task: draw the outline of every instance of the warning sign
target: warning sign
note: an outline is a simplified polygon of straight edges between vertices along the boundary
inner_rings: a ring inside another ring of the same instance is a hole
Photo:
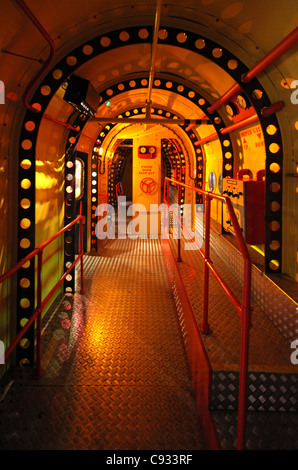
[[[265,162],[265,144],[263,136],[261,125],[257,125],[250,128],[241,131],[240,134],[243,152],[243,168],[249,168],[254,174],[260,169],[264,168]]]
[[[139,170],[139,175],[146,176],[153,175],[155,174],[155,170],[154,170],[152,165],[142,165],[141,163]]]
[[[244,130],[240,132],[240,134],[242,142],[243,150],[254,150],[258,148],[264,147],[264,141],[261,127],[262,126],[258,125],[248,129]]]
[[[133,204],[142,204],[149,213],[151,204],[159,204],[161,195],[160,187],[161,171],[161,155],[160,146],[161,148],[160,138],[151,132],[144,132],[142,128],[142,133],[134,138],[133,157]],[[148,155],[151,157],[145,158],[144,155]],[[151,158],[153,154],[155,158]]]

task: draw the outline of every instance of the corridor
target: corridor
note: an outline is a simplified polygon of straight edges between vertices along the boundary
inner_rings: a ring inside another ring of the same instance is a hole
[[[0,449],[78,449],[130,450],[204,449],[204,444],[174,303],[162,253],[160,240],[127,240],[110,240],[106,242],[101,256],[85,256],[85,294],[66,295],[46,317],[43,335],[43,366],[46,374],[40,379],[32,379],[32,369],[10,373],[0,391],[0,397],[8,383],[14,382],[5,399],[1,401]]]

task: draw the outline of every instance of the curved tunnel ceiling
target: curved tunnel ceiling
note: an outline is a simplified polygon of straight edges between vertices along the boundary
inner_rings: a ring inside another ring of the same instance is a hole
[[[160,35],[156,65],[156,74],[164,75],[197,91],[212,103],[235,83],[237,73],[226,57],[234,54],[246,69],[252,66],[289,33],[293,30],[297,23],[295,19],[296,5],[295,0],[286,0],[281,8],[280,3],[267,0],[247,2],[242,1],[230,2],[223,0],[189,0],[182,3],[176,0],[166,3],[162,1],[161,28],[179,30],[179,36],[167,44],[166,36]],[[45,0],[42,4],[37,0],[27,0],[27,4],[54,41],[56,48],[56,57],[52,67],[56,67],[76,49],[86,47],[81,53],[88,60],[78,69],[72,64],[63,74],[69,76],[74,70],[89,79],[100,92],[140,73],[149,75],[151,44],[152,38],[147,40],[145,30],[153,30],[156,1],[135,1],[133,5],[125,0],[113,1],[112,8],[105,1],[91,0],[84,2]],[[4,121],[2,144],[7,152],[13,154],[14,145],[9,138],[11,134],[19,135],[23,117],[30,119],[20,100],[26,86],[39,70],[48,53],[48,46],[18,6],[16,1],[4,0],[2,6],[4,27],[0,34],[2,41],[2,78],[6,85],[7,101],[1,115],[1,125]],[[277,99],[289,100],[290,89],[288,85],[295,55],[290,53],[260,76],[260,81],[267,94],[263,103],[255,103],[258,113],[265,106]],[[133,28],[139,29],[139,39],[127,46],[124,32],[121,48],[108,50],[93,60],[87,45],[92,39],[110,35],[117,30]],[[200,107],[169,89],[152,95],[156,101],[163,99],[161,105],[187,118],[200,114]],[[56,88],[49,98],[46,91],[41,97],[47,111],[53,118],[66,122],[74,110],[62,100],[61,90],[56,93]],[[223,48],[229,53],[221,59],[220,51],[214,51],[213,58],[208,59],[198,44],[195,51],[188,47],[183,36],[185,32],[205,38],[216,43],[219,49]],[[133,106],[140,106],[146,96],[146,92],[127,90],[115,100],[118,107],[117,113]],[[283,113],[281,119],[286,144],[284,150],[290,151],[294,140],[293,114]],[[48,131],[54,130],[55,138],[62,148],[69,131],[54,125]],[[87,124],[96,139],[96,125]],[[32,92],[30,98],[39,94],[40,83]],[[222,120],[228,124],[224,110],[220,110]],[[28,138],[24,127],[21,132],[21,139]],[[267,135],[267,147],[269,148],[271,136]],[[247,86],[251,96],[254,88]],[[24,147],[20,146],[21,153],[26,153]],[[56,85],[61,84],[57,76]],[[105,113],[113,112],[106,108]],[[232,72],[229,76],[227,68]],[[278,128],[277,117],[275,122]]]
[[[177,81],[199,90],[201,95],[206,97],[210,104],[235,83],[232,77],[215,63],[199,54],[188,50],[184,50],[174,46],[159,44],[157,49],[156,66],[155,71],[156,75],[162,74]],[[130,45],[104,52],[100,55],[92,58],[75,70],[76,74],[91,81],[92,84],[100,93],[101,89],[107,89],[114,84],[130,78],[132,79],[140,74],[144,77],[149,77],[151,58],[151,43]],[[152,106],[159,105],[167,106],[172,110],[179,112],[181,116],[187,119],[198,118],[202,113],[198,107],[190,106],[178,95],[170,89],[153,94]],[[123,93],[123,97],[115,99],[110,95],[112,104],[109,108],[101,106],[97,115],[107,117],[121,113],[129,105],[141,104],[146,102],[146,89],[142,92],[138,89],[134,91],[132,87],[130,92]],[[61,115],[64,106],[65,119],[74,112],[62,101],[60,105],[56,102],[51,112]],[[63,100],[63,91],[59,90],[57,97]],[[76,59],[70,54],[69,63],[73,58],[74,63]],[[84,50],[89,54],[88,44]]]
[[[201,114],[197,104],[189,114],[185,106],[179,107],[180,103],[177,97],[184,87],[181,83],[187,83],[190,88],[189,97],[192,98],[195,94],[195,90],[199,90],[200,94],[214,100],[229,86],[236,83],[228,73],[223,70],[223,61],[226,69],[232,71],[239,68],[238,61],[226,51],[226,57],[222,60],[223,50],[212,41],[206,48],[204,39],[198,38],[193,46],[195,52],[188,48],[181,48],[170,45],[159,45],[156,58],[156,72],[162,72],[169,79],[163,92],[158,92],[152,105],[160,104],[161,98],[163,105],[171,110],[175,109],[184,119],[198,118]],[[135,83],[133,79],[143,71],[142,87],[150,70],[151,54],[151,43],[143,43],[149,36],[149,29],[140,28],[120,30],[95,39],[100,42],[101,50],[94,51],[95,43],[94,39],[76,49],[66,57],[62,66],[68,70],[67,74],[71,74],[72,69],[82,77],[89,79],[95,88],[101,93],[102,83],[106,87],[104,100],[110,100],[114,96],[113,85],[131,77],[131,83]],[[160,30],[161,41],[171,34],[173,39],[182,46],[189,39],[186,33],[169,28]],[[60,88],[56,95],[56,102],[51,114],[65,112],[65,121],[72,111],[63,101],[63,92]],[[122,112],[127,106],[129,102],[118,101],[118,109],[111,107],[107,110],[103,105],[99,108],[98,117],[107,117],[110,111],[111,117],[115,116],[115,111]],[[66,72],[59,68],[61,62],[51,75],[58,80]],[[130,85],[130,104],[136,103],[134,85]],[[40,90],[42,95],[47,96],[53,90],[46,84]],[[136,37],[136,42],[129,46],[124,45],[130,38],[130,33]],[[143,97],[138,96],[138,105],[145,104],[146,96],[144,90]],[[176,90],[172,89],[172,76],[178,83]],[[212,61],[207,58],[205,48],[212,55]],[[105,51],[114,41],[113,50]],[[200,49],[204,50],[205,56],[200,55]],[[214,63],[217,60],[221,62],[221,67]],[[142,95],[137,87],[137,94]]]
[[[180,2],[173,0],[162,4],[161,23],[198,32],[226,47],[249,66],[253,65],[272,47],[295,27],[296,1],[288,0],[281,10],[280,3],[267,0],[260,2],[227,2],[223,0],[208,0]],[[62,2],[45,0],[40,9],[40,2],[36,0],[28,0],[27,4],[54,41],[57,49],[56,61],[90,38],[118,28],[139,24],[153,25],[156,6],[156,1],[134,1],[133,5],[125,0],[113,1],[112,7],[104,1],[92,0],[83,3],[66,0]],[[3,0],[1,10],[4,27],[0,34],[2,47],[5,51],[31,57],[33,61],[7,54],[2,54],[3,79],[8,86],[7,92],[17,101],[25,84],[40,68],[39,62],[47,57],[48,46],[15,2],[11,0]],[[190,53],[183,54],[180,49],[178,58],[174,47],[167,46],[164,52],[159,44],[160,55],[157,64],[158,69],[179,75],[201,86],[204,91],[214,97],[229,88],[229,81],[221,80],[221,76],[210,62],[203,59],[198,63],[198,56]],[[98,85],[109,82],[117,74],[129,73],[127,69],[132,64],[132,72],[148,70],[150,51],[150,46],[138,47],[133,46],[129,53],[129,61],[125,56],[116,67],[110,66],[108,61],[100,66],[103,70],[94,74]],[[87,66],[84,72],[89,76],[93,75],[90,62],[90,73]],[[288,76],[285,62],[284,78]],[[113,64],[113,52],[109,55]],[[268,11],[272,13],[269,20]]]
[[[44,161],[49,157],[58,176],[57,195],[57,207],[53,206],[54,212],[63,205],[65,182],[63,174],[64,164],[69,162],[64,156],[68,138],[74,138],[76,132],[41,117],[45,113],[62,122],[73,124],[73,109],[63,99],[61,84],[74,71],[89,79],[102,95],[104,103],[108,90],[130,79],[137,80],[140,75],[149,78],[152,36],[157,0],[114,0],[110,2],[103,0],[25,0],[28,6],[52,39],[56,49],[56,56],[47,73],[32,89],[29,98],[41,101],[42,112],[34,115],[23,106],[22,97],[28,85],[41,69],[48,57],[50,47],[18,5],[18,0],[1,0],[1,79],[5,84],[6,103],[0,108],[1,167],[0,182],[5,188],[0,195],[8,198],[14,192],[8,211],[11,221],[6,214],[7,206],[0,207],[0,217],[10,224],[5,236],[18,241],[18,252],[12,256],[23,258],[32,249],[39,234],[36,224],[36,174],[38,153],[43,154]],[[205,0],[171,0],[162,2],[161,17],[161,28],[176,30],[179,36],[168,42],[165,33],[161,33],[157,50],[156,75],[180,84],[205,97],[206,101],[212,103],[236,82],[240,83],[240,74],[227,57],[233,55],[246,70],[252,67],[290,33],[298,24],[297,0],[253,0],[249,1]],[[296,106],[290,104],[290,82],[298,77],[292,76],[297,67],[297,51],[292,49],[262,73],[253,84],[246,86],[251,98],[256,82],[265,90],[263,102],[253,102],[259,116],[263,107],[282,99],[287,108],[273,118],[273,123],[279,131],[274,135],[266,134],[266,122],[262,124],[268,158],[266,170],[274,190],[266,176],[267,210],[266,270],[270,272],[270,260],[274,260],[280,273],[282,269],[282,251],[287,251],[287,272],[296,274],[295,258],[296,254],[289,232],[282,241],[282,217],[289,223],[292,215],[293,185],[284,192],[287,199],[283,201],[283,159],[285,155],[288,168],[297,155],[298,127]],[[181,92],[165,87],[153,89],[153,103],[185,118],[198,117],[206,108]],[[101,105],[100,112],[115,114],[143,105],[146,97],[146,87],[132,87],[112,96],[114,109]],[[106,47],[104,53],[93,59],[87,46],[94,39],[115,34],[116,31],[138,29],[136,40],[130,43],[122,35],[121,48]],[[228,52],[221,57],[220,52],[210,48],[208,58],[199,44],[192,49],[183,35],[184,33],[204,38]],[[66,58],[78,49],[84,58],[79,69],[74,65],[65,66]],[[80,129],[95,140],[101,126],[96,122],[89,122]],[[229,121],[222,106],[213,116],[219,115],[226,126]],[[275,155],[269,151],[276,138],[282,148]],[[270,162],[278,162],[280,166],[278,174],[270,173]],[[51,91],[40,92],[41,84],[48,85],[46,78],[50,79]],[[33,262],[27,271],[31,279],[36,278]],[[26,216],[31,224],[25,232],[21,225]],[[272,221],[279,226],[275,232],[269,226]],[[63,63],[62,79],[56,70]],[[220,134],[220,126],[213,122],[215,131]],[[29,245],[22,245],[24,232]],[[32,283],[31,301],[34,302],[34,284]],[[26,198],[29,209],[24,206],[21,198]],[[270,248],[272,241],[276,243],[277,249]],[[27,166],[22,165],[22,159],[27,159]],[[19,184],[16,196],[14,183]],[[223,169],[228,161],[223,157]],[[151,31],[148,39],[145,30]],[[230,147],[236,142],[228,142]],[[46,199],[48,194],[44,187]],[[234,150],[228,147],[227,152]]]
[[[199,87],[209,100],[216,99],[235,83],[233,79],[215,63],[197,53],[191,51],[183,50],[174,46],[158,43],[155,67],[156,73],[165,73],[193,83],[194,86]],[[90,80],[96,89],[100,89],[103,85],[107,87],[109,83],[131,74],[141,73],[149,75],[151,59],[151,45],[147,43],[145,44],[138,44],[122,47],[120,51],[116,49],[111,51],[106,52],[103,56],[93,58],[76,71],[79,75]]]

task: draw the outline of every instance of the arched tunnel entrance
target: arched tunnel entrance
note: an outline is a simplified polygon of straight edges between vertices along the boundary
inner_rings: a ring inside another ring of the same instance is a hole
[[[258,56],[246,36],[248,21],[235,30],[230,38],[224,26],[218,33],[211,19],[208,27],[189,18],[180,24],[170,5],[164,5],[165,20],[161,25],[157,10],[154,29],[139,4],[126,26],[118,16],[116,23],[104,22],[100,28],[88,28],[56,48],[53,40],[45,34],[51,49],[48,60],[36,59],[43,67],[24,92],[25,115],[19,117],[20,132],[17,136],[16,232],[18,267],[16,295],[16,331],[23,338],[16,342],[16,363],[23,366],[38,363],[37,371],[41,377],[41,325],[52,307],[51,300],[57,288],[63,299],[63,310],[56,319],[54,339],[47,346],[45,363],[49,364],[54,353],[56,367],[44,381],[67,377],[66,384],[87,385],[90,403],[105,402],[100,416],[108,434],[97,437],[101,430],[96,426],[96,446],[110,446],[109,417],[105,414],[111,397],[106,386],[130,386],[131,393],[113,397],[112,408],[118,412],[123,425],[119,432],[120,446],[129,446],[125,433],[127,428],[133,429],[138,415],[138,446],[147,446],[146,437],[159,446],[219,447],[211,410],[237,410],[237,446],[244,449],[247,401],[252,409],[284,410],[284,397],[264,398],[264,383],[260,387],[253,381],[267,379],[269,390],[285,380],[294,397],[297,392],[287,341],[293,340],[293,304],[277,312],[275,307],[288,299],[272,305],[268,283],[281,295],[271,276],[282,273],[283,265],[294,267],[284,242],[283,218],[290,219],[282,199],[290,194],[285,186],[284,160],[285,153],[291,146],[285,123],[277,114],[286,107],[271,79],[258,75],[273,63],[272,54],[249,69],[250,59]],[[65,403],[84,408],[82,396],[78,387],[67,396]],[[276,60],[294,44],[294,32],[285,41],[272,52]],[[114,230],[122,208],[128,216],[125,233]],[[160,388],[155,395],[155,416],[149,419],[146,410],[152,408],[151,384]],[[159,426],[161,414],[172,423],[167,436]],[[161,218],[151,232],[151,210]],[[23,9],[40,32],[45,33],[28,9]],[[80,418],[87,430],[90,407]],[[253,325],[254,350],[250,351],[250,331]],[[245,39],[247,50],[238,43],[233,37]],[[222,11],[224,19],[230,20],[231,9]],[[283,77],[281,86],[285,89],[291,79]],[[187,432],[182,427],[185,404]],[[52,421],[47,415],[45,429],[51,429]],[[291,396],[285,408],[292,411]],[[170,205],[176,208],[168,215],[166,211]],[[280,370],[275,359],[278,348]],[[187,217],[191,224],[184,233]],[[251,302],[255,321],[251,323]],[[20,54],[13,54],[22,59],[30,57]],[[264,350],[272,352],[264,358]],[[77,368],[70,362],[75,358]]]
[[[155,125],[131,124],[121,130],[115,130],[115,136],[93,149],[93,155],[97,161],[89,170],[87,164],[82,163],[80,152],[76,151],[76,172],[75,176],[76,214],[79,214],[80,203],[83,202],[83,212],[86,216],[88,202],[94,212],[98,205],[109,203],[115,210],[119,210],[119,197],[125,198],[127,207],[131,204],[138,205],[143,204],[149,214],[151,204],[159,205],[163,203],[164,191],[164,177],[172,178],[179,181],[191,183],[203,178],[202,173],[203,169],[202,157],[198,156],[190,142],[184,143],[181,136],[176,131],[164,125]],[[94,243],[96,235],[95,230],[96,221],[93,220],[91,234],[94,241],[91,248],[94,253],[99,248],[98,243]],[[185,199],[185,188],[182,187],[182,212]],[[91,173],[91,185],[86,184],[88,171]],[[97,177],[98,191],[97,196],[93,192]],[[90,239],[90,234],[86,233],[87,239]],[[197,202],[201,197],[197,195]],[[197,176],[197,167],[200,171]],[[188,200],[193,198],[189,195]]]

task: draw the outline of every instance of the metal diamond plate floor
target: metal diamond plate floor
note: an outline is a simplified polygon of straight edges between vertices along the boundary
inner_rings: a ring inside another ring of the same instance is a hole
[[[0,449],[4,449],[135,450],[199,450],[205,447],[190,380],[173,299],[159,240],[126,239],[104,242],[99,256],[84,256],[86,295],[75,294],[63,297],[58,306],[54,305],[44,319],[43,344],[43,356],[44,376],[37,380],[32,378],[31,369],[11,370],[2,381],[0,389]]]
[[[246,450],[298,450],[298,436],[297,385],[298,381],[297,366],[290,363],[290,351],[289,342],[273,324],[270,320],[253,300],[252,325],[250,336],[250,348],[249,367],[248,398],[252,392],[258,395],[259,405],[254,407],[250,399],[247,416],[246,445]],[[237,389],[237,383],[231,381],[229,375],[235,376],[234,372],[239,370],[240,350],[240,320],[229,300],[224,295],[222,289],[210,273],[209,312],[209,320],[212,331],[211,335],[201,335],[213,372],[212,394],[216,397],[216,406],[221,401],[221,395],[226,395],[228,399]],[[202,323],[203,297],[202,281],[204,269],[201,257],[197,252],[184,250],[183,242],[181,246],[182,262],[177,264],[198,325]],[[237,412],[233,410],[231,403],[227,398],[224,409],[219,406],[212,408],[212,416],[221,448],[225,450],[236,449],[237,441]],[[226,279],[235,294],[241,299],[241,280],[235,278],[227,267],[216,254],[213,250],[211,258],[222,276]],[[177,241],[169,237],[174,256],[177,258]],[[275,402],[279,402],[279,409],[284,411],[271,411]],[[268,371],[268,374],[257,373],[261,371]],[[256,381],[251,380],[255,375]]]
[[[213,370],[239,370],[241,326],[239,316],[214,276],[210,273],[209,306],[209,323],[212,330],[212,335],[202,335],[202,339],[209,357]],[[289,342],[275,326],[265,313],[261,310],[254,300],[252,300],[252,327],[250,331],[250,344],[249,369],[255,371],[277,371],[287,373],[297,373],[297,368],[291,364],[290,359],[291,350]],[[203,298],[203,282],[204,264],[200,255],[197,251],[191,251],[184,250],[184,243],[181,244],[182,262],[177,264],[181,275],[198,325],[202,324]],[[211,258],[217,270],[240,301],[242,297],[242,278],[236,278],[212,249]],[[177,241],[170,238],[173,253],[177,258]]]

